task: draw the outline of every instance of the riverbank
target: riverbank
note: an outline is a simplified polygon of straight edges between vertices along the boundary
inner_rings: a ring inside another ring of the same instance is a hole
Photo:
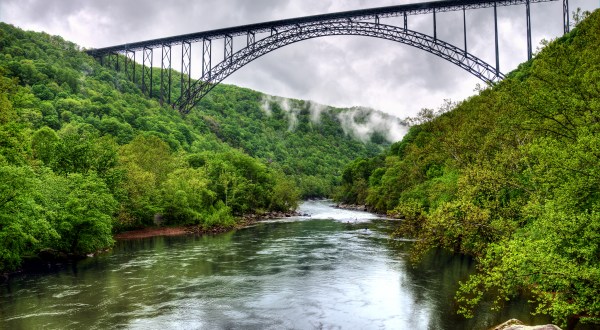
[[[252,225],[261,220],[266,220],[283,218],[304,215],[296,211],[291,211],[289,212],[271,212],[259,215],[260,214],[251,214],[242,216],[236,225],[232,227],[224,227],[220,226],[208,228],[204,228],[200,226],[191,225],[185,226],[163,227],[150,227],[122,232],[118,233],[113,236],[115,240],[140,239],[161,236],[201,235],[210,234],[217,234],[226,232],[232,230],[241,229]]]
[[[114,240],[132,240],[163,236],[173,236],[217,234],[248,227],[259,221],[305,215],[294,210],[289,212],[270,212],[263,214],[250,214],[242,216],[236,225],[232,227],[225,227],[219,226],[208,228],[203,228],[199,226],[190,225],[186,226],[160,227],[149,227],[121,232],[113,235]],[[74,261],[97,256],[99,254],[107,252],[112,248],[108,248],[84,255],[67,254],[58,251],[46,250],[42,251],[37,255],[24,260],[20,268],[12,272],[0,273],[0,281],[6,280],[13,275],[52,269]]]

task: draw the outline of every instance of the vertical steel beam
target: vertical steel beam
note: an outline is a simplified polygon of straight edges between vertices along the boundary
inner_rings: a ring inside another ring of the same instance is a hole
[[[531,24],[530,5],[530,1],[528,0],[526,2],[526,13],[527,41],[527,52],[528,60],[531,60],[532,56],[532,45],[531,28]]]
[[[380,19],[378,15],[375,15],[375,24],[380,24]]]
[[[498,32],[497,11],[497,5],[495,1],[494,3],[494,16],[495,36],[495,44],[496,64],[496,76],[498,77],[500,73],[499,54],[499,49]]]
[[[563,18],[564,30],[564,34],[565,34],[569,33],[570,29],[569,12],[569,1],[567,0],[563,0]]]
[[[467,35],[466,18],[466,10],[464,6],[463,7],[463,23],[464,41],[464,47],[465,57],[467,53]]]
[[[408,26],[407,13],[405,12],[404,11],[403,16],[404,30],[407,30]]]
[[[136,83],[135,78],[135,51],[130,50],[126,50],[125,53],[125,72],[128,79],[135,83]]]
[[[211,79],[211,71],[212,67],[211,63],[212,55],[211,48],[212,50],[212,40],[210,39],[203,39],[203,45],[202,68],[202,78],[206,81],[212,80]]]
[[[148,93],[149,97],[152,97],[152,77],[153,55],[153,48],[143,47],[143,55],[142,78],[142,93]]]
[[[112,53],[111,55],[113,59],[114,65],[115,65],[114,67],[115,71],[119,71],[120,67],[119,66],[119,57],[118,53]]]
[[[106,67],[110,69],[115,69],[114,62],[114,56],[113,58],[114,53],[108,53],[106,56]]]
[[[228,61],[230,62],[232,61],[233,49],[233,37],[229,35],[225,35],[224,40],[224,61]]]
[[[171,69],[172,65],[171,58],[171,44],[163,44],[162,47],[161,73],[160,84],[160,100],[161,106],[165,101],[170,104],[171,100],[172,71]]]
[[[249,47],[252,49],[254,49],[255,43],[255,33],[252,31],[248,31],[247,34],[247,47]]]
[[[437,36],[436,19],[436,11],[434,7],[433,9],[433,28],[434,40],[437,40]]]
[[[180,83],[181,93],[181,97],[184,97],[184,95],[187,94],[185,97],[189,97],[189,91],[191,84],[191,42],[187,41],[182,41],[182,48],[181,71],[181,79]],[[185,78],[187,74],[187,79]]]

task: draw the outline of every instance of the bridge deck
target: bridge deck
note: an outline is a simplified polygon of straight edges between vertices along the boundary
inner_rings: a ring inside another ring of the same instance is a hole
[[[214,39],[244,35],[250,32],[257,33],[269,32],[273,29],[283,29],[300,24],[328,21],[353,20],[360,21],[382,18],[424,14],[435,12],[446,12],[467,9],[489,8],[495,6],[507,6],[531,3],[557,1],[557,0],[446,0],[373,8],[317,15],[252,24],[175,36],[131,43],[102,48],[88,50],[87,53],[96,57],[108,54],[127,51],[138,51],[144,48],[156,48],[166,45],[177,45],[183,42],[196,42],[206,39]]]

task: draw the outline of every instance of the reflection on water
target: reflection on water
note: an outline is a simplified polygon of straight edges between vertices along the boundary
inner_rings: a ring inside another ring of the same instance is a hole
[[[67,328],[110,328],[171,329],[178,328],[277,329],[293,328],[304,329],[483,329],[513,317],[532,323],[547,321],[531,319],[522,303],[512,303],[499,315],[481,310],[475,319],[466,321],[456,315],[453,299],[457,281],[472,271],[473,263],[468,257],[453,256],[439,251],[431,254],[419,265],[411,265],[406,261],[411,242],[390,240],[388,235],[394,223],[368,213],[333,209],[324,202],[303,203],[302,210],[312,216],[273,221],[222,235],[198,237],[160,237],[119,242],[111,253],[64,266],[60,270],[42,274],[29,274],[16,277],[0,285],[0,329]]]

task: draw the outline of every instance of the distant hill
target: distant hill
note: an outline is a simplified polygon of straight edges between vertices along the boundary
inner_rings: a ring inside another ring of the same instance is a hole
[[[201,101],[197,107],[187,116],[196,131],[213,134],[231,146],[242,149],[247,153],[282,169],[285,174],[293,177],[304,198],[330,196],[333,187],[339,184],[341,170],[349,161],[358,157],[374,156],[399,139],[406,133],[407,127],[397,118],[375,110],[362,108],[339,109],[322,105],[309,101],[296,100],[270,96],[258,92],[229,85],[219,85]]]

